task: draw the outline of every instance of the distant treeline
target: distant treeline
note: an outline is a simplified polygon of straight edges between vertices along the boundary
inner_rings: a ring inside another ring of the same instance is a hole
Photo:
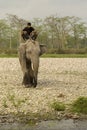
[[[34,18],[32,21],[28,21],[18,17],[18,16],[9,14],[11,15],[6,15],[8,16],[4,19],[0,19],[0,53],[17,53],[17,49],[19,45],[22,41],[21,36],[21,30],[25,27],[27,22],[31,22],[33,27],[37,30],[38,34],[38,40],[40,44],[45,44],[47,47],[47,53],[79,53],[84,54],[82,53],[87,53],[87,24],[80,19],[80,18],[73,16],[72,17],[68,16],[64,17],[60,17],[56,15],[54,15],[47,17],[43,19],[38,18]]]

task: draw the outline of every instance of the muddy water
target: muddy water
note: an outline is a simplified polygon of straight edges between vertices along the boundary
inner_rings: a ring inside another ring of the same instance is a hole
[[[77,119],[77,121],[70,119],[69,120],[65,120],[57,121],[58,120],[54,121],[45,121],[39,122],[39,123],[34,125],[24,124],[12,123],[14,124],[0,124],[0,130],[87,130],[87,120],[80,120],[78,121]]]

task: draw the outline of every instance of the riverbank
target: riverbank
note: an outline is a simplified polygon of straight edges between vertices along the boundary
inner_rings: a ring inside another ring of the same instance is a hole
[[[79,97],[82,96],[87,96],[87,59],[85,58],[57,58],[41,58],[40,61],[40,66],[38,76],[38,84],[37,88],[25,88],[25,87],[21,85],[22,79],[22,73],[18,59],[19,58],[1,58],[0,61],[0,109],[1,121],[6,122],[4,121],[8,119],[10,123],[13,120],[21,120],[21,118],[25,120],[29,120],[36,119],[34,120],[45,119],[43,120],[59,118],[60,119],[65,117],[70,118],[80,118],[75,114],[76,117],[73,117],[73,113],[72,115],[68,110],[70,104]],[[51,105],[54,101],[58,101],[64,103],[66,106],[66,110],[62,112],[55,112],[51,106]]]

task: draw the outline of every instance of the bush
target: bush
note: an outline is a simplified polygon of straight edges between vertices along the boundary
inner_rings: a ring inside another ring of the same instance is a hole
[[[74,101],[72,105],[71,110],[74,112],[85,114],[87,114],[87,97],[80,97],[75,101]]]
[[[52,108],[57,111],[64,111],[65,109],[65,105],[63,103],[56,101],[54,101],[51,105]]]
[[[57,47],[57,49],[52,48],[54,49],[48,49],[47,52],[49,54],[55,53],[56,54],[87,54],[87,49],[86,48],[80,49],[70,48],[64,49],[60,49],[60,51]]]
[[[5,49],[0,49],[0,54],[8,54],[6,55],[17,54],[18,53],[17,49],[7,49],[3,48]]]
[[[6,51],[5,49],[5,54],[17,54],[17,52],[18,54],[17,49],[7,49]]]

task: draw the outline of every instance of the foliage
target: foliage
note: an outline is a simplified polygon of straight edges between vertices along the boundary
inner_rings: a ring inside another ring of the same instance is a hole
[[[30,22],[32,22],[32,26],[36,29],[38,33],[38,37],[37,39],[41,44],[45,44],[47,47],[48,52],[46,53],[71,53],[72,49],[73,49],[73,53],[75,52],[79,53],[82,51],[77,51],[81,49],[87,48],[87,27],[86,23],[83,22],[80,18],[73,16],[69,17],[71,16],[60,17],[56,15],[52,15],[45,18],[43,20],[39,18],[35,18]],[[21,41],[22,43],[21,34],[21,30],[22,30],[25,25],[26,27],[27,20],[20,18],[19,17],[15,15],[9,14],[8,16],[7,14],[7,19],[0,19],[0,48],[13,49],[13,48],[17,49],[20,43]]]
[[[47,58],[87,58],[87,54],[45,54],[40,57]]]
[[[5,98],[3,101],[3,104],[4,108],[8,108],[7,102]]]
[[[5,97],[2,103],[3,107],[5,108],[9,108],[9,106],[12,106],[14,110],[15,108],[19,114],[21,106],[25,103],[25,99],[20,99],[15,96],[15,94],[11,94],[9,92],[6,98]]]
[[[65,105],[63,103],[56,101],[54,101],[51,105],[52,108],[56,111],[64,111],[65,109]]]
[[[74,112],[85,114],[87,114],[87,97],[80,97],[75,101],[73,102],[71,110]]]

